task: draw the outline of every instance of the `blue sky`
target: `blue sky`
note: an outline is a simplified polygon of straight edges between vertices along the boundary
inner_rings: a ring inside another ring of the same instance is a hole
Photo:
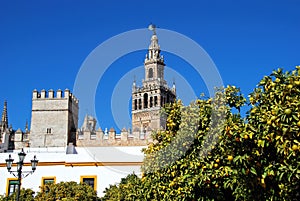
[[[8,100],[8,109],[9,121],[15,129],[24,127],[26,120],[30,121],[31,105],[31,94],[33,89],[63,89],[68,88],[72,90],[78,72],[83,63],[91,52],[102,43],[112,37],[127,31],[145,28],[152,22],[160,28],[175,31],[184,35],[197,42],[209,55],[217,67],[225,85],[230,84],[238,86],[245,95],[249,94],[263,76],[271,73],[273,69],[281,67],[288,71],[300,64],[300,19],[299,15],[300,1],[295,0],[277,1],[215,1],[187,1],[140,1],[136,0],[126,1],[78,1],[64,0],[42,1],[1,1],[0,3],[0,64],[1,68],[0,103],[2,108],[4,100]],[[115,85],[126,73],[139,66],[143,66],[143,61],[146,51],[138,51],[124,56],[113,63],[105,73],[99,84],[95,97],[97,117],[101,128],[116,126],[112,114],[110,102]],[[186,79],[198,95],[202,92],[207,92],[200,77],[195,76],[189,64],[183,60],[169,53],[163,53],[167,64]],[[189,97],[183,91],[177,94],[182,98]],[[80,107],[82,113],[90,113],[89,109]],[[145,38],[147,44],[152,36],[150,32]],[[128,105],[128,98],[117,97]],[[167,82],[171,85],[173,75],[169,75]],[[136,78],[138,82],[143,78],[137,73]],[[130,122],[120,126],[130,127]]]

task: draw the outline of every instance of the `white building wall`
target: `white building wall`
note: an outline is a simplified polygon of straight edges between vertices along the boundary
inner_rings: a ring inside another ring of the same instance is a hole
[[[22,180],[22,188],[29,188],[38,193],[42,184],[42,177],[56,177],[56,183],[63,181],[71,181],[80,182],[80,176],[97,176],[97,193],[100,197],[104,195],[103,191],[111,184],[115,184],[121,181],[120,180],[133,172],[138,175],[140,174],[140,168],[143,158],[141,151],[141,147],[101,147],[89,149],[87,148],[76,148],[79,154],[65,154],[65,148],[61,147],[62,148],[45,148],[27,149],[23,150],[27,153],[25,160],[25,166],[23,166],[23,171],[31,170],[30,161],[35,155],[39,161],[39,163],[35,172]],[[7,186],[7,178],[14,178],[13,174],[9,174],[5,165],[5,159],[8,158],[9,153],[0,153],[0,195],[6,194]],[[18,154],[21,150],[17,150],[10,154],[14,159],[14,163],[18,161]],[[15,165],[11,170],[16,170]],[[86,164],[86,166],[82,166],[82,164]],[[58,163],[61,165],[54,165]]]

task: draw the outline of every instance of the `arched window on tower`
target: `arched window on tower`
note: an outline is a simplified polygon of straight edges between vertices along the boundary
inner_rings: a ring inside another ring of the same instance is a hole
[[[150,108],[153,107],[153,97],[150,97]]]
[[[157,96],[154,96],[154,106],[157,106],[158,104],[158,100]]]
[[[148,95],[146,92],[144,95],[144,108],[148,108]]]
[[[138,101],[138,109],[142,109],[142,105],[141,100],[140,98]]]
[[[148,72],[148,76],[149,80],[151,78],[153,78],[153,69],[151,67]]]
[[[137,99],[135,99],[134,102],[134,110],[137,110]]]

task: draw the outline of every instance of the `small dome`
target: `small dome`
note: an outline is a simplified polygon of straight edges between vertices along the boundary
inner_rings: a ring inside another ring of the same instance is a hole
[[[155,35],[152,35],[151,40],[158,40],[156,33]]]

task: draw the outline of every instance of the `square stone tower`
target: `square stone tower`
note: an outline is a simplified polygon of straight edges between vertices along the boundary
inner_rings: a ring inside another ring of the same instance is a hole
[[[60,90],[56,91],[56,97],[53,90],[46,91],[42,89],[41,93],[36,90],[33,91],[32,102],[31,127],[30,128],[30,147],[59,147],[66,146],[70,143],[76,144],[76,133],[78,126],[78,101],[72,93],[67,89],[63,92]]]

